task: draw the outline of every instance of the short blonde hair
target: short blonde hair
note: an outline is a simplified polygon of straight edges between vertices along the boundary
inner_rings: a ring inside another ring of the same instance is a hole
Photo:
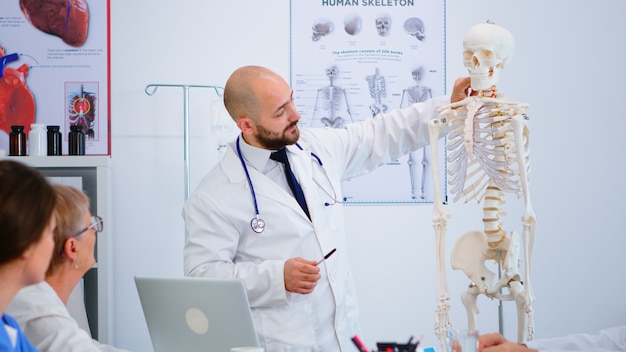
[[[88,197],[80,190],[71,186],[55,184],[53,187],[57,197],[56,205],[54,213],[57,221],[57,226],[54,232],[55,249],[46,275],[52,274],[63,262],[63,250],[66,240],[74,235],[83,228],[84,217],[89,211],[90,202]]]

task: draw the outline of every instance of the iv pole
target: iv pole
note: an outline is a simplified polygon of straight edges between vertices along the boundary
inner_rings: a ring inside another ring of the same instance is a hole
[[[189,196],[190,192],[189,180],[190,176],[189,144],[189,88],[206,88],[213,89],[220,98],[222,95],[219,90],[223,90],[223,87],[208,85],[193,85],[171,84],[148,84],[145,89],[145,93],[149,96],[153,96],[155,94],[158,87],[175,87],[183,89],[184,113],[184,175],[185,179],[184,190],[184,198],[186,201]]]

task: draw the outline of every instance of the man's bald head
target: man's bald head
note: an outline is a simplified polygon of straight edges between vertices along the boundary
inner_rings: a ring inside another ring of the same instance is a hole
[[[261,102],[259,100],[258,94],[259,90],[263,88],[263,81],[270,79],[275,79],[279,76],[272,71],[266,68],[258,66],[244,66],[233,72],[226,83],[224,91],[224,103],[227,110],[236,123],[242,117],[248,117],[256,121]]]

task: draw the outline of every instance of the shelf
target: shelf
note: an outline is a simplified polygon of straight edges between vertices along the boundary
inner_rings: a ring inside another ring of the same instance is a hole
[[[89,155],[83,156],[0,156],[0,159],[4,159],[15,160],[36,167],[110,167],[111,160],[110,156],[104,155],[97,155],[95,156]]]

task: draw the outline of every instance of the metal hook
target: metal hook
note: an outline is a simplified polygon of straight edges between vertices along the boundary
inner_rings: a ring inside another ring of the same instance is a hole
[[[205,88],[214,89],[217,96],[222,97],[223,92],[224,88],[220,86],[208,85],[193,85],[171,84],[148,84],[145,89],[145,93],[149,96],[153,96],[156,92],[158,87],[177,87],[185,89],[192,88]]]
[[[148,84],[145,88],[145,93],[149,96],[153,96],[156,92],[158,87],[175,87],[183,89],[184,107],[184,162],[185,187],[184,191],[185,201],[189,196],[190,192],[189,179],[189,172],[190,168],[189,163],[189,94],[189,88],[206,88],[213,89],[218,96],[222,97],[223,94],[220,94],[220,90],[223,91],[223,87],[208,85],[194,85],[172,84]]]

